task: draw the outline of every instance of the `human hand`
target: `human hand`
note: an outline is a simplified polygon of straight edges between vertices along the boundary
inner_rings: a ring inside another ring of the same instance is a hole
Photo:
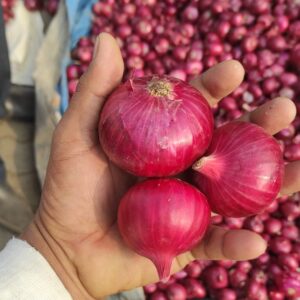
[[[120,170],[107,159],[100,146],[97,131],[99,115],[106,98],[119,83],[123,75],[123,61],[118,47],[114,39],[109,34],[101,34],[96,44],[94,59],[89,68],[80,81],[77,93],[73,97],[69,107],[54,133],[52,148],[40,206],[34,220],[21,237],[27,241],[44,255],[58,275],[74,299],[95,299],[121,291],[131,289],[158,280],[154,265],[147,259],[138,255],[126,246],[119,233],[117,223],[117,210],[119,201],[124,192],[136,181],[134,177]],[[229,230],[215,226],[211,226],[204,240],[194,249],[177,257],[172,266],[172,272],[180,270],[193,259],[220,259],[243,260],[255,258],[265,251],[266,244],[262,238],[253,232],[242,230]],[[236,61],[227,61],[216,66],[191,82],[208,100],[213,105],[236,88],[242,81],[244,74],[242,66]],[[287,126],[294,118],[296,113],[294,104],[289,100],[282,97],[269,102],[243,117],[243,119],[261,125],[269,134],[274,134]],[[287,164],[282,191],[288,194],[300,190],[300,162]]]

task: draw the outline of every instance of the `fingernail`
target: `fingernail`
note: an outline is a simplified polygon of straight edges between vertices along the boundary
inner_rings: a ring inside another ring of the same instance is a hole
[[[94,59],[96,58],[99,52],[100,46],[99,48],[100,41],[100,37],[99,35],[96,39],[94,47],[93,58]]]

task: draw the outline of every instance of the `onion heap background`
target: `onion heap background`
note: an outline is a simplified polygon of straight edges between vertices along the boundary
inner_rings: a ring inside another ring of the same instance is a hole
[[[214,108],[216,127],[234,119],[279,95],[288,97],[294,100],[300,111],[300,84],[299,80],[300,66],[300,1],[236,0],[205,0],[197,1],[175,0],[117,0],[106,0],[95,4],[93,10],[92,29],[89,37],[83,37],[72,52],[74,62],[67,70],[70,96],[74,93],[79,77],[86,69],[92,58],[93,41],[100,32],[111,32],[117,39],[122,51],[126,67],[126,76],[142,76],[152,74],[169,74],[183,80],[188,80],[219,62],[233,58],[241,61],[246,70],[246,77],[241,86]],[[254,261],[237,263],[229,261],[211,262],[196,261],[177,274],[173,275],[167,283],[158,283],[144,287],[148,300],[173,300],[209,298],[223,300],[245,299],[252,300],[263,300],[300,299],[300,273],[298,273],[300,260],[300,244],[299,235],[300,215],[299,194],[289,197],[283,197],[277,200],[268,211],[261,215],[244,219],[223,218],[219,216],[213,217],[213,223],[232,228],[247,228],[263,235],[269,242],[268,252]],[[282,131],[276,136],[284,151],[284,156],[287,161],[300,160],[300,115],[292,125]]]
[[[30,11],[36,11],[43,10],[47,11],[50,15],[54,15],[58,9],[58,5],[60,0],[23,0],[26,8]],[[0,0],[1,5],[3,10],[3,15],[5,23],[7,23],[10,19],[14,18],[13,8],[15,4],[16,0]]]
[[[296,0],[198,0],[106,0],[95,4],[93,8],[92,27],[90,36],[82,37],[71,54],[74,61],[67,69],[70,97],[74,93],[79,78],[86,69],[91,60],[95,37],[102,32],[112,33],[117,39],[122,51],[126,67],[125,77],[155,74],[169,74],[183,80],[188,80],[219,62],[233,58],[241,61],[246,70],[246,77],[240,87],[213,108],[216,127],[234,119],[279,95],[291,98],[297,106],[298,115],[293,124],[275,136],[283,149],[286,162],[300,159],[300,1]],[[265,300],[300,299],[300,241],[299,237],[300,215],[299,194],[286,197],[281,197],[264,213],[254,217],[234,219],[214,216],[212,222],[232,229],[246,228],[263,235],[269,244],[268,251],[256,260],[244,262],[221,261],[217,262],[203,261],[194,261],[182,271],[172,276],[168,282],[149,285],[144,288],[148,299],[155,300],[173,300],[209,298],[223,300],[247,299],[252,300]],[[2,0],[2,5],[12,1]]]

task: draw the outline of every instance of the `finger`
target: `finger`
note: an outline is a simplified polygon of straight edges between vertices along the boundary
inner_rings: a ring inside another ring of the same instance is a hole
[[[294,103],[290,99],[282,97],[278,97],[273,100],[266,103],[253,111],[246,114],[242,116],[239,120],[252,122],[264,128],[266,132],[272,135],[276,134],[276,133],[285,128],[293,121],[296,115],[296,108]]]
[[[70,130],[69,134],[73,135],[79,125],[81,131],[94,131],[97,127],[101,108],[106,98],[119,83],[121,81],[123,74],[124,66],[121,54],[117,43],[113,37],[105,32],[99,35],[96,41],[93,60],[86,73],[81,78],[76,92],[72,98],[69,108],[64,117],[64,123],[68,123]]]
[[[300,189],[300,161],[297,161],[289,163],[285,166],[285,173],[283,182],[280,194],[283,195],[291,195],[291,194],[299,191]]]
[[[239,61],[233,60],[229,60],[218,64],[208,70],[200,76],[195,77],[190,83],[201,92],[206,99],[207,99],[211,106],[215,105],[218,101],[229,94],[239,86],[243,80],[245,72],[243,67]]]
[[[253,259],[257,257],[265,252],[267,246],[265,241],[262,237],[255,233],[251,231],[245,230],[230,230],[220,227],[212,226],[205,238],[199,246],[193,249],[192,253],[195,258],[203,259],[216,260],[222,260],[226,259],[233,260],[246,260]]]

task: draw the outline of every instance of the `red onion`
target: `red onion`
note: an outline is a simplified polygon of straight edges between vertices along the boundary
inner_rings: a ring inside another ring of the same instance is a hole
[[[59,4],[59,0],[49,0],[47,1],[46,1],[44,5],[46,10],[50,15],[54,15],[57,12]]]
[[[263,254],[256,259],[256,265],[263,269],[264,271],[268,265],[268,264],[270,261],[270,255],[267,253],[265,253]]]
[[[214,215],[216,216],[212,216],[211,219],[211,223],[217,225],[215,224],[219,224],[222,223],[223,219],[223,217],[219,215]]]
[[[289,144],[291,145],[286,145],[285,151],[284,155],[287,160],[290,161],[296,161],[300,159],[300,145],[298,144]]]
[[[283,237],[274,237],[270,242],[269,247],[270,245],[270,250],[277,254],[284,253],[288,253],[291,251],[292,247],[291,242],[287,239]]]
[[[154,284],[149,284],[145,286],[144,287],[144,291],[147,293],[153,293],[157,290],[157,286],[154,282]]]
[[[289,272],[290,273],[285,273],[283,276],[279,277],[278,278],[278,283],[280,287],[285,293],[288,299],[295,299],[295,300],[299,299],[300,295],[300,282],[298,274]]]
[[[236,266],[236,270],[237,269],[244,273],[248,273],[251,270],[252,266],[250,262],[246,261],[239,261],[241,262],[237,262]]]
[[[237,268],[235,269],[230,270],[229,275],[229,277],[230,285],[235,288],[240,288],[244,287],[247,281],[248,276],[247,273],[240,269]]]
[[[230,269],[235,263],[235,261],[229,260],[220,260],[216,263],[219,263],[217,264],[225,268],[226,269]]]
[[[218,128],[215,132],[212,142],[204,158],[201,159],[193,166],[196,184],[208,197],[212,210],[224,216],[235,217],[241,217],[261,212],[270,205],[279,192],[282,180],[283,172],[283,163],[281,151],[277,142],[259,127],[249,123],[236,122],[230,123]]]
[[[198,261],[194,261],[192,262],[188,265],[186,266],[184,270],[185,270],[188,276],[192,278],[196,278],[199,277],[202,271],[202,268]]]
[[[258,268],[251,270],[251,279],[258,283],[265,284],[267,281],[267,274],[262,270]]]
[[[166,280],[161,281],[157,283],[157,288],[161,290],[165,290],[171,285],[175,283],[177,278],[176,278],[173,276],[171,277]]]
[[[187,294],[187,298],[203,298],[206,296],[206,292],[205,288],[202,283],[192,278],[187,278],[189,279],[185,279],[182,283],[186,289]]]
[[[136,185],[129,190],[122,199],[120,205],[118,215],[118,223],[121,234],[127,244],[139,254],[148,257],[156,266],[160,279],[164,278],[169,276],[171,265],[173,258],[179,254],[189,250],[199,242],[203,236],[209,223],[210,211],[205,196],[190,185],[177,179],[157,179],[142,182]]]
[[[265,223],[264,227],[266,232],[269,234],[273,235],[277,235],[281,233],[282,223],[278,220],[274,218],[269,218]]]
[[[187,293],[185,289],[181,284],[175,283],[171,285],[170,285],[167,290],[168,299],[171,300],[185,300],[187,295]]]
[[[187,277],[188,275],[188,273],[184,270],[182,270],[174,274],[173,273],[173,277],[176,279],[180,279],[179,280]]]
[[[269,296],[270,300],[284,300],[285,298],[285,296],[283,292],[282,291],[272,290],[269,292]]]
[[[203,274],[206,285],[213,289],[219,289],[224,288],[228,286],[228,276],[226,271],[223,267],[215,265],[214,265],[205,269],[204,273]]]
[[[170,76],[174,77],[183,81],[186,81],[187,77],[187,76],[184,70],[179,69],[175,70],[177,69],[174,70],[170,72]]]
[[[299,230],[296,225],[291,224],[287,224],[283,226],[282,232],[282,236],[291,240],[298,240],[299,238]]]
[[[280,254],[278,258],[278,261],[281,266],[283,266],[284,269],[287,269],[293,271],[298,271],[296,270],[300,267],[299,266],[297,259],[290,254]]]
[[[27,9],[31,11],[40,10],[43,8],[43,4],[44,4],[42,0],[24,0],[24,4]]]
[[[268,298],[267,291],[265,287],[259,283],[255,281],[251,281],[248,286],[247,293],[247,300],[268,300]]]
[[[217,300],[235,300],[237,299],[237,295],[235,291],[231,289],[227,288],[220,290],[217,294]]]
[[[238,107],[236,101],[233,97],[231,97],[229,96],[224,98],[220,101],[219,106],[219,107],[227,111],[236,110]]]
[[[285,218],[290,221],[294,220],[300,216],[300,205],[297,203],[290,201],[288,201],[284,203],[280,206],[280,209]]]
[[[158,292],[153,293],[150,298],[150,300],[168,300],[168,299],[163,292],[157,291]]]
[[[184,170],[192,164],[196,158],[202,155],[210,142],[213,128],[212,114],[207,102],[201,94],[194,88],[177,79],[166,76],[152,76],[148,77],[131,79],[122,85],[110,96],[105,105],[100,118],[99,129],[101,143],[104,150],[111,160],[119,166],[128,171],[139,176],[167,176],[176,174]]]

